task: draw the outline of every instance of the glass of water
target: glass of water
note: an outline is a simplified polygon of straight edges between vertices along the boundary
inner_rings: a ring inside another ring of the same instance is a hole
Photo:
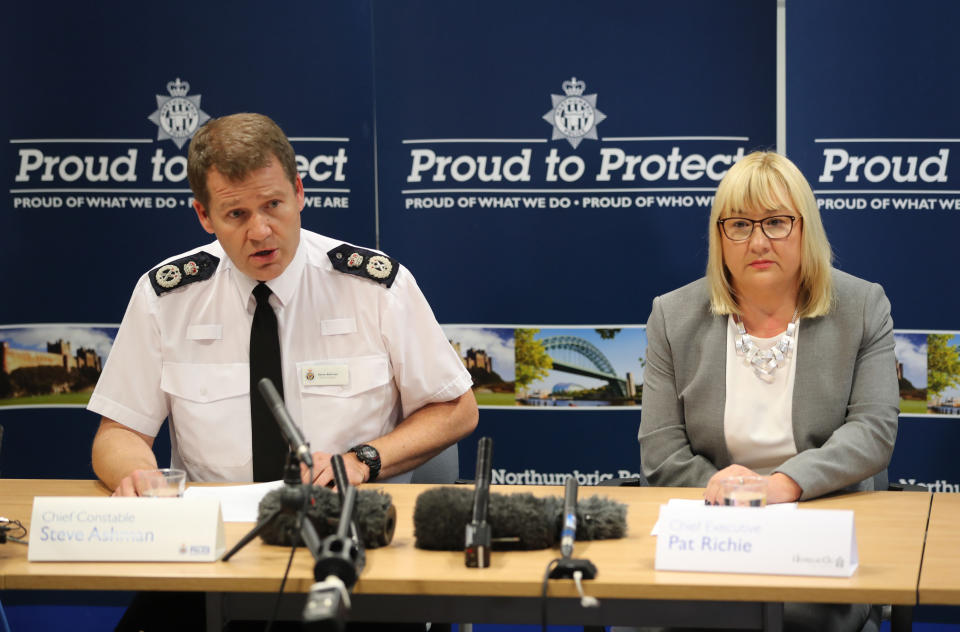
[[[767,490],[767,479],[760,476],[744,476],[742,477],[729,477],[721,481],[721,493],[724,506],[761,507],[766,506]]]
[[[182,497],[185,489],[186,472],[180,469],[168,468],[162,468],[154,470],[146,470],[138,472],[135,481],[138,494],[143,497],[152,497],[156,498],[167,497]]]

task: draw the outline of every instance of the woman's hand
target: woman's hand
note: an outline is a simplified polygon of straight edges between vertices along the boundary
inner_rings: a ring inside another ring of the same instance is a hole
[[[766,477],[768,485],[767,490],[767,504],[772,504],[797,501],[802,494],[802,489],[792,478],[780,472],[776,472],[770,476]],[[736,477],[760,476],[757,473],[743,466],[734,464],[715,473],[708,482],[704,495],[706,504],[718,505],[723,504],[721,483],[725,478]]]
[[[802,494],[802,490],[798,484],[790,477],[780,472],[776,472],[768,477],[767,504],[790,502],[794,502],[798,500]]]
[[[732,477],[755,477],[759,476],[757,473],[741,465],[734,464],[720,470],[710,478],[704,493],[704,497],[706,504],[715,505],[719,505],[723,504],[721,483],[724,479]]]

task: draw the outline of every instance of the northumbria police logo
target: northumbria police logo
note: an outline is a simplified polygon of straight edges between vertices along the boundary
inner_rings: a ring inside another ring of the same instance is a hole
[[[171,96],[156,95],[158,109],[147,118],[158,126],[158,133],[157,140],[171,139],[180,149],[193,136],[197,129],[211,117],[200,109],[201,94],[187,96],[190,87],[190,83],[176,79],[167,83],[167,90]]]
[[[583,95],[585,88],[585,82],[573,78],[563,82],[562,87],[566,96],[551,94],[553,109],[544,114],[542,118],[553,126],[553,134],[551,140],[566,138],[575,149],[583,139],[598,139],[596,126],[607,117],[596,108],[597,94]]]

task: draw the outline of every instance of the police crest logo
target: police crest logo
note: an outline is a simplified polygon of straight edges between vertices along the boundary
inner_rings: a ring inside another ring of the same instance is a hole
[[[583,95],[586,85],[584,81],[572,77],[561,84],[565,95],[550,94],[553,108],[541,117],[549,124],[553,126],[553,133],[550,140],[566,138],[575,150],[583,139],[598,139],[596,126],[607,117],[596,108],[597,94]]]
[[[201,95],[197,94],[188,97],[190,84],[178,78],[168,82],[166,86],[170,96],[156,95],[157,109],[147,118],[158,126],[157,140],[171,139],[180,150],[199,128],[211,117],[200,109]]]

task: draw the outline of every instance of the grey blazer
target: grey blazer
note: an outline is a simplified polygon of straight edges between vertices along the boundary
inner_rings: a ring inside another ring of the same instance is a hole
[[[833,269],[835,306],[827,316],[801,320],[798,343],[793,360],[797,363],[793,397],[793,428],[798,454],[775,469],[795,479],[803,491],[801,499],[809,499],[837,490],[873,490],[872,477],[888,465],[898,429],[899,396],[890,305],[881,287]],[[647,325],[647,351],[639,435],[643,472],[652,484],[663,486],[704,486],[715,472],[732,464],[724,436],[725,376],[727,346],[727,317],[712,315],[709,310],[709,291],[705,278],[654,299]]]

